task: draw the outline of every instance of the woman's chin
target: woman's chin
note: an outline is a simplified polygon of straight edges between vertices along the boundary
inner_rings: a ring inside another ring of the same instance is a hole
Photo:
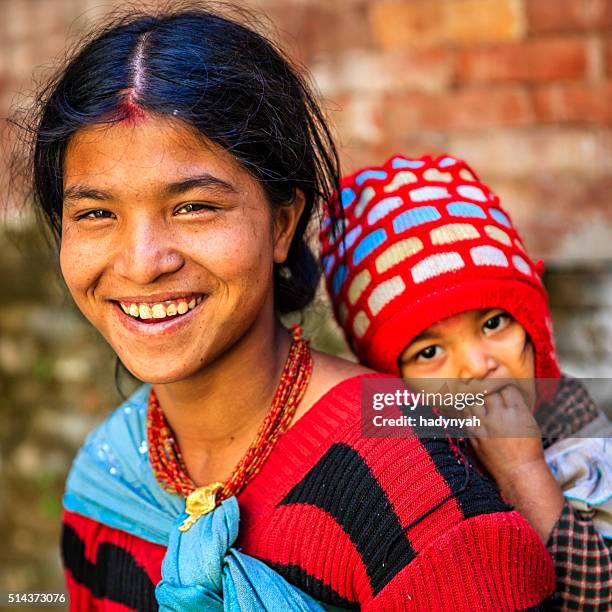
[[[132,359],[122,360],[122,362],[128,371],[135,377],[144,383],[151,384],[168,384],[178,382],[187,378],[194,374],[193,368],[189,368],[185,365],[176,364],[173,366],[168,365],[168,360],[164,360],[162,363],[139,363]]]

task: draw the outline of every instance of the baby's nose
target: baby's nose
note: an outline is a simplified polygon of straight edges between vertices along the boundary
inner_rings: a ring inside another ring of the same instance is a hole
[[[461,349],[458,360],[458,377],[466,382],[474,379],[480,380],[486,378],[497,366],[497,362],[491,351],[482,343],[468,343]]]

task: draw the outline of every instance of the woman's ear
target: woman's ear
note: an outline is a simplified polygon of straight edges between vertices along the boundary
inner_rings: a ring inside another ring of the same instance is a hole
[[[288,203],[275,208],[274,215],[274,259],[275,263],[282,263],[286,260],[290,246],[300,218],[303,212],[305,205],[305,196],[301,190],[296,189],[293,199]]]

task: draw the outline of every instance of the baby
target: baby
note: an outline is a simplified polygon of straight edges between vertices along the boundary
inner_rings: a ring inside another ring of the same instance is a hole
[[[580,381],[560,373],[554,349],[547,295],[540,278],[543,266],[532,262],[500,201],[464,162],[449,156],[412,159],[396,155],[380,167],[367,167],[343,178],[340,201],[345,218],[335,228],[324,218],[320,237],[327,284],[337,319],[354,351],[363,363],[378,370],[402,376],[413,388],[440,378],[460,384],[486,383],[492,390],[483,406],[472,406],[468,412],[480,419],[481,426],[470,437],[470,452],[478,466],[494,478],[507,501],[515,506],[541,535],[554,559],[557,576],[556,608],[563,610],[612,610],[612,470],[612,424],[596,407]]]

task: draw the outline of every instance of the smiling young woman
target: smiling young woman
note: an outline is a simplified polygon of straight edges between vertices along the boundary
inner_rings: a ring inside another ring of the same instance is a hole
[[[288,333],[278,315],[307,307],[317,288],[321,269],[304,239],[307,225],[338,185],[338,159],[328,128],[306,82],[266,38],[238,22],[205,10],[192,9],[157,15],[130,16],[92,35],[42,94],[33,155],[34,199],[59,240],[61,272],[76,304],[133,375],[147,383],[92,432],[75,459],[66,487],[62,551],[72,610],[318,609],[327,608],[473,610],[475,600],[483,610],[537,609],[552,588],[551,564],[537,535],[500,497],[493,485],[456,456],[449,440],[365,439],[360,432],[360,380],[380,374],[310,349],[298,326]]]
[[[182,121],[150,114],[136,124],[126,121],[109,126],[83,127],[70,141],[64,157],[64,199],[60,263],[64,279],[79,308],[108,341],[135,377],[162,385],[159,391],[170,405],[180,401],[179,389],[187,386],[199,395],[211,391],[210,385],[234,354],[250,349],[263,356],[275,345],[266,341],[280,332],[274,325],[273,265],[285,262],[305,202],[302,191],[287,205],[272,211],[262,185],[227,151],[212,142],[203,147],[202,136]],[[285,342],[279,353],[289,350]],[[165,390],[174,389],[170,398]]]

